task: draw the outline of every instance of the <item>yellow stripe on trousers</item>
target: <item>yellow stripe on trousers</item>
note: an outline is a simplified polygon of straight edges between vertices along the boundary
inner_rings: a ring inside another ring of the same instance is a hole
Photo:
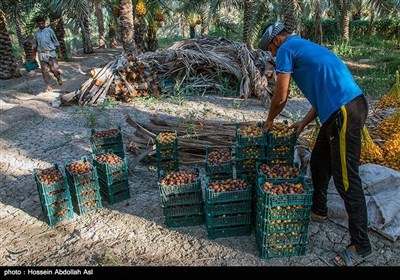
[[[348,176],[347,170],[346,155],[346,140],[347,120],[347,112],[345,106],[342,106],[341,109],[343,116],[343,124],[340,133],[340,155],[342,171],[342,175],[343,185],[346,192],[349,187]]]

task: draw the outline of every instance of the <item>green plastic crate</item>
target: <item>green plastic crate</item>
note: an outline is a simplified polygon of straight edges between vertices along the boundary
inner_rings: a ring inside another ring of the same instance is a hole
[[[170,160],[179,160],[179,154],[177,149],[170,149],[158,150],[157,148],[156,153],[156,157],[157,161]]]
[[[236,146],[235,150],[236,154],[236,161],[238,161],[248,159],[256,159],[257,161],[262,160],[265,158],[265,148],[263,145],[253,146],[249,146],[241,147],[237,145]]]
[[[165,217],[168,218],[175,217],[188,216],[195,215],[199,215],[204,213],[204,207],[203,203],[195,203],[197,204],[184,205],[180,205],[165,207],[163,207],[163,212]]]
[[[73,208],[71,207],[69,208],[67,208],[65,209],[69,211],[64,214],[60,215],[50,214],[46,213],[48,223],[50,226],[54,226],[62,222],[69,220],[74,219],[74,215]]]
[[[72,182],[72,185],[77,186],[81,185],[81,183],[86,182],[90,180],[96,179],[98,177],[96,167],[89,163],[93,170],[83,174],[77,174],[70,171],[67,167],[69,165],[75,162],[70,162],[72,163],[64,164],[64,168],[68,182],[68,183]],[[87,157],[83,156],[80,162],[88,162]]]
[[[233,173],[233,161],[232,148],[230,147],[213,147],[207,146],[206,148],[205,165],[205,169],[207,174],[222,173],[226,173],[230,174]],[[208,159],[209,153],[218,150],[226,150],[228,151],[230,155],[230,159],[225,163],[221,164],[217,164],[208,162]]]
[[[252,200],[250,199],[248,200],[240,201],[236,202],[220,203],[206,203],[205,206],[205,210],[207,215],[213,215],[211,216],[226,214],[244,213],[249,211],[250,209],[251,211],[252,204]]]
[[[251,222],[251,209],[248,209],[247,212],[241,213],[231,214],[213,215],[207,214],[206,217],[206,226],[210,228],[219,227],[225,227],[230,226],[241,225],[250,224]]]
[[[42,202],[42,198],[41,200],[42,206],[42,210],[49,215],[53,215],[58,212],[64,209],[68,209],[72,208],[72,202],[71,198],[65,198],[65,199],[57,201],[51,204],[47,205]]]
[[[299,170],[299,176],[292,178],[272,178],[266,177],[268,176],[261,172],[260,173],[260,168],[264,163],[262,162],[258,162],[256,165],[256,170],[257,178],[261,178],[265,181],[264,182],[270,181],[268,182],[283,182],[281,181],[290,182],[296,182],[301,178],[299,177],[304,177],[304,175],[301,171],[298,166],[298,164],[288,165],[278,165],[280,166],[284,166],[297,167]],[[265,163],[266,164],[268,165],[269,164]]]
[[[116,183],[110,185],[103,181],[99,180],[100,191],[101,191],[109,195],[114,195],[112,194],[118,193],[122,191],[128,191],[129,189],[129,182],[128,180],[124,181],[120,181]]]
[[[100,193],[102,198],[105,200],[111,205],[115,204],[128,199],[132,196],[130,196],[130,191],[129,189],[120,191],[116,193],[111,194],[103,192],[102,188],[101,190],[100,188]]]
[[[75,185],[73,181],[68,180],[68,182],[70,189],[71,195],[81,195],[81,194],[91,190],[99,188],[99,181],[97,177],[86,181],[82,182],[78,185]]]
[[[257,190],[257,200],[261,202],[264,205],[268,207],[282,206],[299,205],[312,205],[312,199],[313,189],[311,189],[305,181],[304,177],[300,177],[295,181],[289,181],[285,179],[280,180],[278,179],[272,183],[275,185],[284,182],[301,183],[306,192],[299,194],[291,194],[273,195],[266,191],[262,190],[262,185],[269,180],[263,178],[258,178],[256,192]]]
[[[267,132],[266,134],[267,142],[269,147],[284,145],[294,146],[296,145],[297,135],[294,129],[293,132],[288,136],[274,136],[271,132]],[[287,125],[287,121],[282,122]]]
[[[127,165],[126,158],[121,158],[122,160],[120,163],[111,165],[110,164],[101,162],[97,160],[97,155],[92,155],[93,159],[94,166],[96,166],[98,174],[100,172],[101,172],[108,175],[121,170],[126,171],[127,171]]]
[[[164,222],[167,227],[175,227],[194,226],[204,224],[204,213],[201,214],[197,215],[196,215],[177,217],[165,217],[165,218]]]
[[[282,159],[290,159],[294,158],[294,146],[286,145],[280,145],[276,146],[266,146],[265,151],[265,157],[267,160]],[[285,150],[281,149],[284,147],[288,148]]]
[[[115,144],[119,144],[123,143],[121,129],[120,125],[118,128],[116,128],[118,131],[117,135],[113,136],[101,137],[95,137],[93,136],[95,132],[99,132],[101,130],[97,130],[97,131],[94,129],[91,130],[91,135],[90,140],[91,144],[95,146],[110,145]],[[106,131],[108,130],[104,130],[102,131]]]
[[[167,160],[163,161],[158,161],[157,164],[157,168],[158,178],[160,178],[160,177],[163,172],[165,173],[170,172],[179,171],[179,160]]]
[[[91,190],[91,193],[88,194],[84,193],[80,194],[76,194],[72,196],[72,199],[77,202],[78,205],[80,205],[93,200],[98,200],[100,196],[100,188],[95,189]]]
[[[178,150],[178,138],[177,131],[175,130],[173,131],[155,131],[156,137],[156,150],[163,150],[167,149]],[[169,143],[162,143],[157,140],[157,136],[162,132],[171,132],[175,134],[175,136],[176,136],[174,141]]]
[[[252,197],[252,188],[250,184],[249,183],[247,189],[241,190],[228,191],[220,192],[215,192],[209,189],[208,186],[210,182],[214,182],[210,178],[206,178],[205,181],[205,199],[206,203],[213,203],[232,202],[237,201],[250,200]]]
[[[308,236],[307,232],[303,233],[296,232],[278,233],[274,233],[270,234],[260,231],[256,228],[255,234],[258,247],[265,246],[288,245],[294,245],[303,244],[307,243],[308,237]]]
[[[242,147],[248,146],[261,145],[265,145],[266,143],[266,139],[265,135],[266,135],[263,128],[263,124],[262,122],[258,122],[256,125],[261,128],[262,128],[262,135],[260,136],[246,137],[242,135],[238,132],[238,129],[243,125],[248,125],[251,123],[247,124],[241,123],[236,124],[236,129],[235,133],[236,139],[237,144]]]
[[[123,143],[117,143],[119,144],[104,145],[100,145],[96,146],[92,145],[92,153],[96,155],[99,155],[112,152],[122,158],[125,158],[125,155]]]
[[[104,182],[108,184],[109,185],[115,184],[115,183],[123,181],[127,181],[129,175],[127,170],[121,170],[108,174],[104,173],[101,171],[98,172],[99,180]]]
[[[164,196],[168,196],[174,194],[192,193],[201,190],[201,182],[200,173],[198,168],[197,167],[194,171],[196,172],[198,176],[196,180],[193,183],[174,185],[162,186],[160,182],[162,180],[163,176],[167,174],[168,173],[161,173],[160,179],[158,183],[157,182],[159,189],[160,195]]]
[[[297,245],[286,245],[287,247],[282,247],[285,246],[285,245],[269,246],[260,246],[259,248],[260,252],[260,256],[262,259],[266,259],[280,257],[302,256],[306,255],[306,245],[308,244],[299,244]]]
[[[259,160],[255,159],[243,159],[241,160],[236,160],[236,172],[239,173],[252,172],[256,172],[256,166],[258,161],[259,163]]]
[[[207,227],[207,234],[209,239],[213,239],[230,237],[243,236],[247,236],[251,234],[251,227],[250,223],[245,225],[233,226],[229,227],[211,228]]]
[[[268,234],[276,233],[299,232],[307,232],[309,227],[309,219],[300,219],[292,220],[288,219],[276,220],[272,220],[264,219],[263,216],[256,212],[256,226],[259,230]]]
[[[180,194],[165,196],[160,194],[160,198],[162,206],[165,207],[176,206],[181,205],[194,204],[201,203],[203,202],[202,191],[200,190],[195,192],[189,193]]]
[[[83,204],[79,204],[77,201],[73,200],[73,204],[75,212],[81,216],[90,213],[97,211],[99,209],[103,208],[102,201],[100,194],[99,194],[94,201],[96,203],[86,206]]]
[[[67,199],[71,199],[69,188],[63,188],[65,189],[55,191],[58,192],[53,194],[51,193],[48,194],[42,193],[40,190],[39,194],[42,198],[42,202],[43,201],[45,205],[49,205],[61,200]]]
[[[34,169],[33,172],[36,184],[37,184],[38,190],[40,189],[43,194],[47,195],[51,192],[52,192],[65,189],[69,187],[67,181],[66,177],[64,175],[61,181],[50,184],[47,185],[40,181],[37,175],[39,173],[45,169]],[[58,164],[54,164],[53,167],[55,169],[60,170],[58,166]]]
[[[302,219],[306,220],[310,219],[311,211],[311,205],[295,205],[287,206],[269,207],[262,203],[258,199],[257,204],[257,212],[259,216],[263,219],[272,220],[295,220]]]
[[[211,181],[221,180],[233,178],[233,172],[229,173],[206,173],[206,177],[209,178],[210,178]]]

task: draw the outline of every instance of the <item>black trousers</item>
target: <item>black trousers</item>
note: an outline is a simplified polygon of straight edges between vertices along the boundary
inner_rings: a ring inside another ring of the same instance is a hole
[[[368,103],[364,95],[360,95],[336,111],[321,127],[311,157],[311,166],[313,185],[314,189],[312,210],[316,215],[326,216],[328,211],[327,204],[327,193],[329,180],[333,176],[334,183],[337,190],[344,202],[348,217],[351,245],[355,245],[357,250],[361,255],[371,251],[371,247],[367,231],[367,227],[368,221],[366,204],[359,173],[359,162],[361,146],[361,131],[365,123],[368,111]]]

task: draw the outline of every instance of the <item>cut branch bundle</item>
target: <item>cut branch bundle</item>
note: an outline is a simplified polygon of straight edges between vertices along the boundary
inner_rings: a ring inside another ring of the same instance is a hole
[[[136,128],[136,130],[127,148],[136,155],[140,160],[135,162],[134,166],[146,155],[155,155],[155,136],[154,131],[171,131],[176,130],[178,134],[179,159],[181,164],[190,164],[203,163],[205,159],[206,146],[220,147],[235,146],[235,123],[199,122],[189,122],[185,120],[171,121],[162,120],[158,115],[153,115],[149,123],[142,123],[132,119],[127,113],[126,118],[127,123]],[[131,168],[135,167],[131,165]]]

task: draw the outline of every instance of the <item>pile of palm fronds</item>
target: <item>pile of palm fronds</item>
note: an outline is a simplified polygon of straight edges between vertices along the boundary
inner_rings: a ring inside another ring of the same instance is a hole
[[[162,90],[159,86],[160,81],[173,81],[174,86],[178,89],[184,86],[201,93],[226,94],[226,89],[236,89],[240,97],[247,98],[251,96],[266,98],[272,96],[274,85],[274,73],[273,60],[268,52],[248,50],[245,44],[218,37],[205,37],[201,38],[179,41],[169,48],[161,51],[144,53],[135,57],[124,55],[115,60],[110,62],[82,85],[74,94],[74,100],[78,100],[80,105],[87,104],[97,104],[103,101],[107,95],[123,101],[130,101],[132,97],[151,95],[159,95]]]

